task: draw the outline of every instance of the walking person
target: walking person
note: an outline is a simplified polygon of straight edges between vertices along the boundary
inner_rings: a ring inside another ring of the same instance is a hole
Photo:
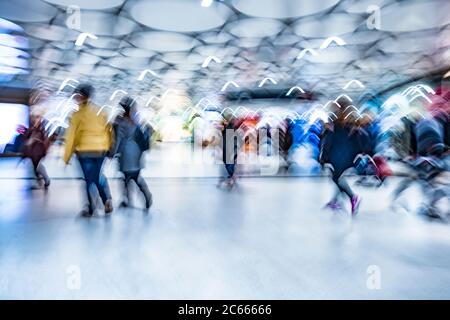
[[[96,187],[103,203],[105,213],[108,214],[113,211],[113,206],[108,184],[106,179],[102,174],[102,166],[111,146],[112,138],[112,130],[103,114],[98,114],[98,108],[89,101],[94,91],[93,86],[86,84],[80,84],[74,89],[76,94],[75,99],[80,107],[72,116],[66,135],[65,151],[63,161],[68,164],[73,153],[77,155],[85,181],[85,186],[88,205],[82,212],[82,216],[92,216],[95,209],[95,200],[91,194],[91,187]]]
[[[126,207],[129,206],[130,198],[129,191],[131,180],[135,183],[141,191],[145,199],[145,205],[146,209],[150,208],[153,202],[151,193],[144,179],[140,174],[142,167],[142,154],[149,149],[151,132],[150,128],[142,129],[133,118],[132,113],[135,107],[135,102],[129,97],[125,97],[119,102],[124,111],[123,116],[119,117],[114,125],[115,140],[113,150],[113,154],[118,156],[119,160],[119,169],[123,175],[124,186],[123,191],[123,199],[120,206]]]
[[[445,141],[445,129],[440,118],[435,118],[430,114],[426,114],[426,117],[419,119],[415,125],[412,133],[414,136],[415,145],[412,147],[416,152],[404,160],[411,167],[412,171],[409,176],[403,179],[394,191],[392,197],[392,205],[394,205],[403,192],[407,190],[414,182],[418,182],[425,196],[424,206],[422,212],[426,215],[433,218],[441,218],[435,205],[445,194],[442,188],[439,188],[437,181],[439,176],[445,172],[445,152],[446,148]]]
[[[358,127],[351,123],[346,116],[343,111],[349,104],[346,99],[338,101],[340,108],[336,109],[337,118],[324,131],[321,146],[320,163],[323,164],[327,163],[332,165],[332,180],[337,188],[337,193],[333,198],[326,206],[334,210],[340,210],[342,207],[339,201],[340,195],[346,195],[350,199],[352,215],[356,215],[360,204],[360,197],[356,195],[348,184],[343,174],[348,169],[354,167],[354,159],[358,154],[363,153],[363,149],[361,143],[363,136]]]
[[[236,186],[237,175],[236,174],[236,170],[238,154],[238,149],[241,142],[240,132],[237,128],[237,120],[228,115],[224,121],[223,125],[222,134],[222,160],[224,164],[227,175],[225,178],[221,178],[218,185],[219,187],[224,185],[231,189]]]
[[[30,126],[23,134],[23,138],[22,153],[24,158],[29,158],[32,163],[35,176],[38,184],[32,187],[32,189],[40,189],[43,187],[46,191],[50,184],[50,179],[42,162],[42,159],[46,156],[48,149],[51,144],[52,140],[46,133],[42,123],[42,119],[38,116],[32,115],[30,118]]]

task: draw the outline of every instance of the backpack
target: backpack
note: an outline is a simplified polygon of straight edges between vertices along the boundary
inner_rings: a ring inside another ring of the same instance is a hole
[[[145,128],[143,131],[141,128],[137,128],[135,132],[135,140],[142,152],[146,151],[150,149],[150,145],[151,131],[149,128]]]

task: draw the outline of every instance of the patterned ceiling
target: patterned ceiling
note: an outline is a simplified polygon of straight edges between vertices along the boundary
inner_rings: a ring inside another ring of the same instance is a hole
[[[334,96],[352,79],[359,80],[367,89],[378,92],[397,84],[450,68],[450,0],[314,0],[224,0],[220,1],[192,0],[0,0],[0,75],[6,80],[32,84],[39,80],[57,88],[65,79],[88,80],[96,85],[99,98],[106,99],[119,89],[144,98],[149,94],[161,94],[168,89],[183,90],[199,97],[211,92],[219,94],[227,82],[234,82],[222,91],[240,88],[286,88],[297,86],[306,91]],[[91,33],[80,46],[75,44],[81,33]]]

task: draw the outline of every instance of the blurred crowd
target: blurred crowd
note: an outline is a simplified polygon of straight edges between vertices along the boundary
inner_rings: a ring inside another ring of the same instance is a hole
[[[316,175],[325,173],[336,187],[336,193],[325,207],[335,211],[343,209],[343,199],[349,199],[352,215],[357,214],[361,198],[352,189],[345,174],[350,170],[358,176],[357,184],[367,187],[381,187],[386,179],[394,174],[390,164],[394,161],[404,164],[408,169],[392,196],[393,203],[413,184],[419,185],[426,199],[420,212],[427,216],[445,220],[450,213],[447,205],[447,210],[440,210],[437,205],[443,199],[448,202],[449,194],[448,174],[450,161],[449,145],[450,135],[450,90],[442,87],[435,90],[423,85],[416,85],[390,97],[383,103],[373,97],[355,105],[351,98],[344,94],[322,105],[316,105],[303,112],[263,109],[253,110],[243,107],[232,110],[216,104],[200,109],[192,108],[183,114],[184,129],[189,131],[194,145],[204,149],[214,148],[226,173],[217,186],[229,189],[236,187],[238,178],[248,165],[261,165],[261,159],[276,159],[277,165],[272,174],[279,174],[282,166],[288,174],[307,174]],[[113,212],[113,203],[107,180],[102,169],[105,158],[117,158],[123,179],[123,193],[120,205],[125,207],[129,205],[129,192],[132,181],[137,185],[145,201],[145,209],[150,208],[153,202],[152,195],[141,173],[143,166],[142,155],[150,149],[152,135],[158,133],[151,121],[143,121],[144,109],[139,108],[136,98],[125,96],[110,110],[95,105],[92,100],[94,89],[90,84],[78,84],[70,97],[69,110],[62,120],[47,113],[32,112],[28,128],[21,126],[15,141],[6,150],[20,153],[23,158],[31,159],[37,183],[34,188],[49,189],[50,179],[42,162],[51,144],[64,136],[64,163],[69,163],[73,157],[79,161],[85,182],[86,206],[82,213],[90,217],[96,209],[96,196],[100,197],[106,214]],[[45,104],[48,97],[41,96],[33,102],[37,106]]]

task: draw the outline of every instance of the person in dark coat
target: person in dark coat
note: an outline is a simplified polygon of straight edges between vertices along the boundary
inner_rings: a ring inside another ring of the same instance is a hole
[[[24,158],[29,158],[32,163],[35,176],[38,182],[37,186],[32,188],[42,188],[42,186],[47,190],[50,184],[50,179],[42,162],[42,159],[46,156],[49,146],[51,145],[52,139],[48,137],[46,133],[40,117],[36,116],[30,116],[30,127],[24,132],[23,136],[22,153]]]
[[[404,178],[393,192],[392,202],[395,203],[402,193],[417,181],[424,193],[426,201],[424,205],[422,213],[432,218],[441,218],[435,205],[443,197],[447,196],[443,189],[439,188],[436,179],[446,170],[445,165],[445,153],[446,149],[445,140],[445,124],[440,117],[433,117],[430,113],[427,116],[419,119],[413,129],[416,143],[415,147],[416,153],[406,159],[413,169],[413,173],[408,177]]]
[[[231,115],[227,115],[223,123],[222,132],[222,159],[227,175],[225,178],[220,178],[218,186],[220,186],[223,184],[230,188],[234,187],[236,182],[236,172],[238,153],[238,149],[241,143],[242,138],[238,129],[239,122]]]
[[[114,125],[115,140],[114,144],[113,155],[117,155],[119,160],[119,169],[123,174],[124,188],[123,196],[125,197],[120,205],[125,207],[129,205],[129,189],[131,181],[134,181],[141,191],[145,198],[145,206],[148,210],[153,202],[151,193],[144,179],[140,174],[142,167],[142,156],[145,151],[149,149],[151,129],[147,127],[143,130],[133,119],[131,114],[134,107],[134,101],[129,97],[125,97],[121,100],[120,105],[124,111],[124,115],[117,119]]]
[[[367,139],[367,134],[347,118],[343,111],[349,105],[346,99],[338,101],[340,107],[336,110],[337,119],[327,126],[322,137],[321,146],[320,163],[323,164],[327,163],[332,165],[332,181],[337,187],[338,191],[333,199],[326,206],[333,209],[342,209],[338,199],[341,194],[347,195],[350,198],[352,215],[356,214],[360,203],[360,197],[355,194],[346,181],[342,174],[348,169],[354,167],[354,161],[356,156],[364,152],[361,142]]]

